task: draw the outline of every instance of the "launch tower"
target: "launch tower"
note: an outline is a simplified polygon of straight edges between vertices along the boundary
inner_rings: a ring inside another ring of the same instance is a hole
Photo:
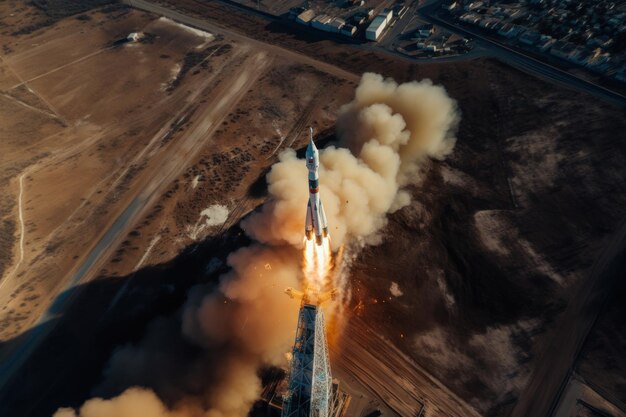
[[[329,417],[333,415],[333,392],[331,371],[328,350],[325,333],[324,316],[322,310],[315,305],[303,303],[300,309],[295,341],[292,352],[288,390],[283,403],[282,417]]]
[[[291,357],[287,389],[283,397],[282,417],[335,417],[343,415],[349,402],[349,395],[339,393],[337,384],[333,385],[323,312],[319,305],[330,299],[334,299],[337,291],[333,290],[322,293],[325,276],[329,272],[332,262],[326,217],[319,193],[318,169],[319,165],[319,153],[313,141],[312,129],[309,129],[309,143],[306,153],[306,165],[308,170],[309,198],[307,209],[305,229],[304,271],[307,278],[314,281],[314,285],[305,285],[304,291],[298,291],[290,287],[284,291],[291,297],[301,299],[296,335]]]

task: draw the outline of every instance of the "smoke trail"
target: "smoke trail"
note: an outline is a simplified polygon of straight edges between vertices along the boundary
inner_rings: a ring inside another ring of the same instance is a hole
[[[122,348],[112,358],[101,390],[110,393],[117,387],[150,386],[154,391],[132,387],[110,400],[94,399],[87,401],[76,415],[72,409],[60,409],[54,417],[154,417],[228,417],[245,416],[261,390],[257,370],[263,364],[284,364],[283,356],[292,344],[298,305],[281,292],[288,286],[297,287],[302,277],[299,250],[302,244],[307,195],[305,162],[296,158],[295,151],[289,150],[282,153],[267,177],[269,198],[264,207],[241,224],[248,235],[260,243],[232,254],[228,261],[233,271],[221,277],[218,289],[195,289],[181,314],[182,328],[175,332],[163,332],[158,326],[148,333],[139,346]],[[443,88],[426,81],[400,84],[376,74],[365,73],[352,101],[340,109],[337,121],[338,145],[321,149],[320,162],[321,194],[334,247],[342,252],[345,245],[370,243],[385,224],[387,214],[409,203],[409,195],[401,190],[402,185],[418,181],[422,162],[429,157],[439,159],[450,153],[454,145],[454,133],[458,120],[455,102],[447,96]],[[348,293],[346,275],[339,275],[335,283]],[[168,348],[174,341],[184,347]],[[191,354],[190,349],[200,350],[200,354]],[[163,367],[163,361],[174,365]]]

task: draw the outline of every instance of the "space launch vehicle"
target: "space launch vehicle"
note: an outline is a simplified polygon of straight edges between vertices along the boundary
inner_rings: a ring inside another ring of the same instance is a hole
[[[313,133],[312,128],[309,129],[310,139],[305,155],[306,159],[306,166],[309,172],[308,176],[309,192],[309,200],[307,206],[305,229],[306,239],[311,240],[315,235],[316,244],[321,245],[324,238],[328,237],[328,230],[327,221],[322,202],[319,193],[319,178],[318,174],[319,164],[319,152],[313,141]]]

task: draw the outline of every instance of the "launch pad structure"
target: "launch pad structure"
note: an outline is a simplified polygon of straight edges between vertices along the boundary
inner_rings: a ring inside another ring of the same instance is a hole
[[[290,368],[288,391],[284,400],[282,417],[306,417],[311,416],[328,417],[332,391],[331,373],[327,347],[324,332],[324,322],[323,313],[317,311],[317,306],[303,303],[300,309],[295,341],[293,347]]]
[[[303,301],[299,313],[298,322],[288,377],[288,386],[286,394],[283,396],[282,417],[339,417],[344,415],[350,400],[349,396],[339,391],[337,383],[333,383],[325,329],[324,314],[318,305],[310,304]]]

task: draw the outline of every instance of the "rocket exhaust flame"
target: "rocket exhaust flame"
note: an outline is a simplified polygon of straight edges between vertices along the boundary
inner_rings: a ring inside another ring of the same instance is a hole
[[[332,290],[331,273],[333,265],[332,252],[330,246],[330,239],[323,236],[321,244],[318,245],[315,241],[304,239],[303,265],[303,269],[305,280],[305,291],[308,293],[319,293]]]

